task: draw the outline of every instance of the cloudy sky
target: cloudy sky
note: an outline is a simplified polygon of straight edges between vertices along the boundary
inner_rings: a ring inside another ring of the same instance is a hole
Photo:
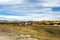
[[[0,20],[17,20],[24,21],[35,20],[33,21],[42,20],[60,20],[60,0],[0,0]]]

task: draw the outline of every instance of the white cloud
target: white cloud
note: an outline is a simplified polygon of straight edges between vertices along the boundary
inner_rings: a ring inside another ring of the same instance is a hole
[[[60,7],[60,0],[42,0],[43,2],[39,4],[46,7]]]
[[[12,4],[10,5],[15,4],[19,4],[23,3],[23,0],[0,0],[0,4]]]
[[[0,15],[0,17],[8,19],[12,20],[10,19],[14,20],[18,20],[22,21],[23,19],[24,21],[31,20],[36,21],[40,20],[38,21],[43,20],[53,20],[54,18],[54,16],[53,15],[45,14],[32,14],[34,15],[26,16],[10,16],[4,15]]]
[[[7,5],[8,6],[2,6],[4,7],[0,8],[0,12],[2,9],[3,13],[5,10],[7,13],[20,15],[27,14],[23,16],[13,16],[15,15],[11,16],[0,15],[0,17],[3,17],[9,19],[22,20],[35,20],[33,21],[42,20],[51,20],[52,18],[52,20],[56,18],[56,15],[54,17],[54,13],[56,14],[57,12],[54,12],[52,11],[52,7],[60,7],[60,3],[59,5],[60,0],[42,0],[42,2],[35,3],[31,4],[33,3],[28,3],[28,0],[26,4],[26,0],[0,0],[0,4],[3,5]],[[6,4],[11,4],[9,5]],[[31,1],[32,1],[33,0],[31,0]],[[40,0],[38,0],[38,1],[39,1]],[[36,2],[36,1],[35,0],[35,2]],[[17,5],[18,4],[20,5]],[[60,13],[60,12],[59,11],[59,13]]]
[[[45,7],[57,7],[58,6],[60,7],[60,0],[35,0],[35,1],[34,0],[31,0],[31,2],[29,3],[30,0],[0,0],[0,4],[11,4],[12,5],[12,4],[22,4],[23,3],[23,4],[26,4],[26,6],[28,5],[28,6],[37,6],[38,5],[39,6],[40,5],[40,6],[45,6]],[[34,1],[33,3],[31,3],[32,1]],[[34,4],[34,2],[38,2]],[[38,4],[39,4],[39,5]]]

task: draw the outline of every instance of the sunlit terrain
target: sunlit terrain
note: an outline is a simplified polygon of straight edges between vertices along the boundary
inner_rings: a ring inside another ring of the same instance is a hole
[[[45,22],[42,21],[40,22],[0,22],[0,40],[60,40],[60,23],[59,25],[60,22],[58,21],[59,22],[55,21],[54,22],[48,21],[48,24],[47,21],[43,21]],[[50,22],[51,22],[51,23],[50,24]],[[46,25],[46,23],[47,23],[47,24]],[[53,23],[53,24],[52,25],[52,23]]]

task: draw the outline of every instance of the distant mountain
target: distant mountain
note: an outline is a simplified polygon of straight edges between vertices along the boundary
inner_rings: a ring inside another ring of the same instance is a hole
[[[0,22],[8,22],[8,20],[0,20]]]

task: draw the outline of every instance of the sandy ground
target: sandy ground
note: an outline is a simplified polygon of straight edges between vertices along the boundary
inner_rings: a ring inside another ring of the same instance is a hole
[[[11,38],[10,38],[7,36],[0,36],[0,40],[15,40]]]
[[[12,33],[8,35],[6,34],[0,33],[0,40],[39,40],[36,38],[32,38],[31,35],[13,35]]]

